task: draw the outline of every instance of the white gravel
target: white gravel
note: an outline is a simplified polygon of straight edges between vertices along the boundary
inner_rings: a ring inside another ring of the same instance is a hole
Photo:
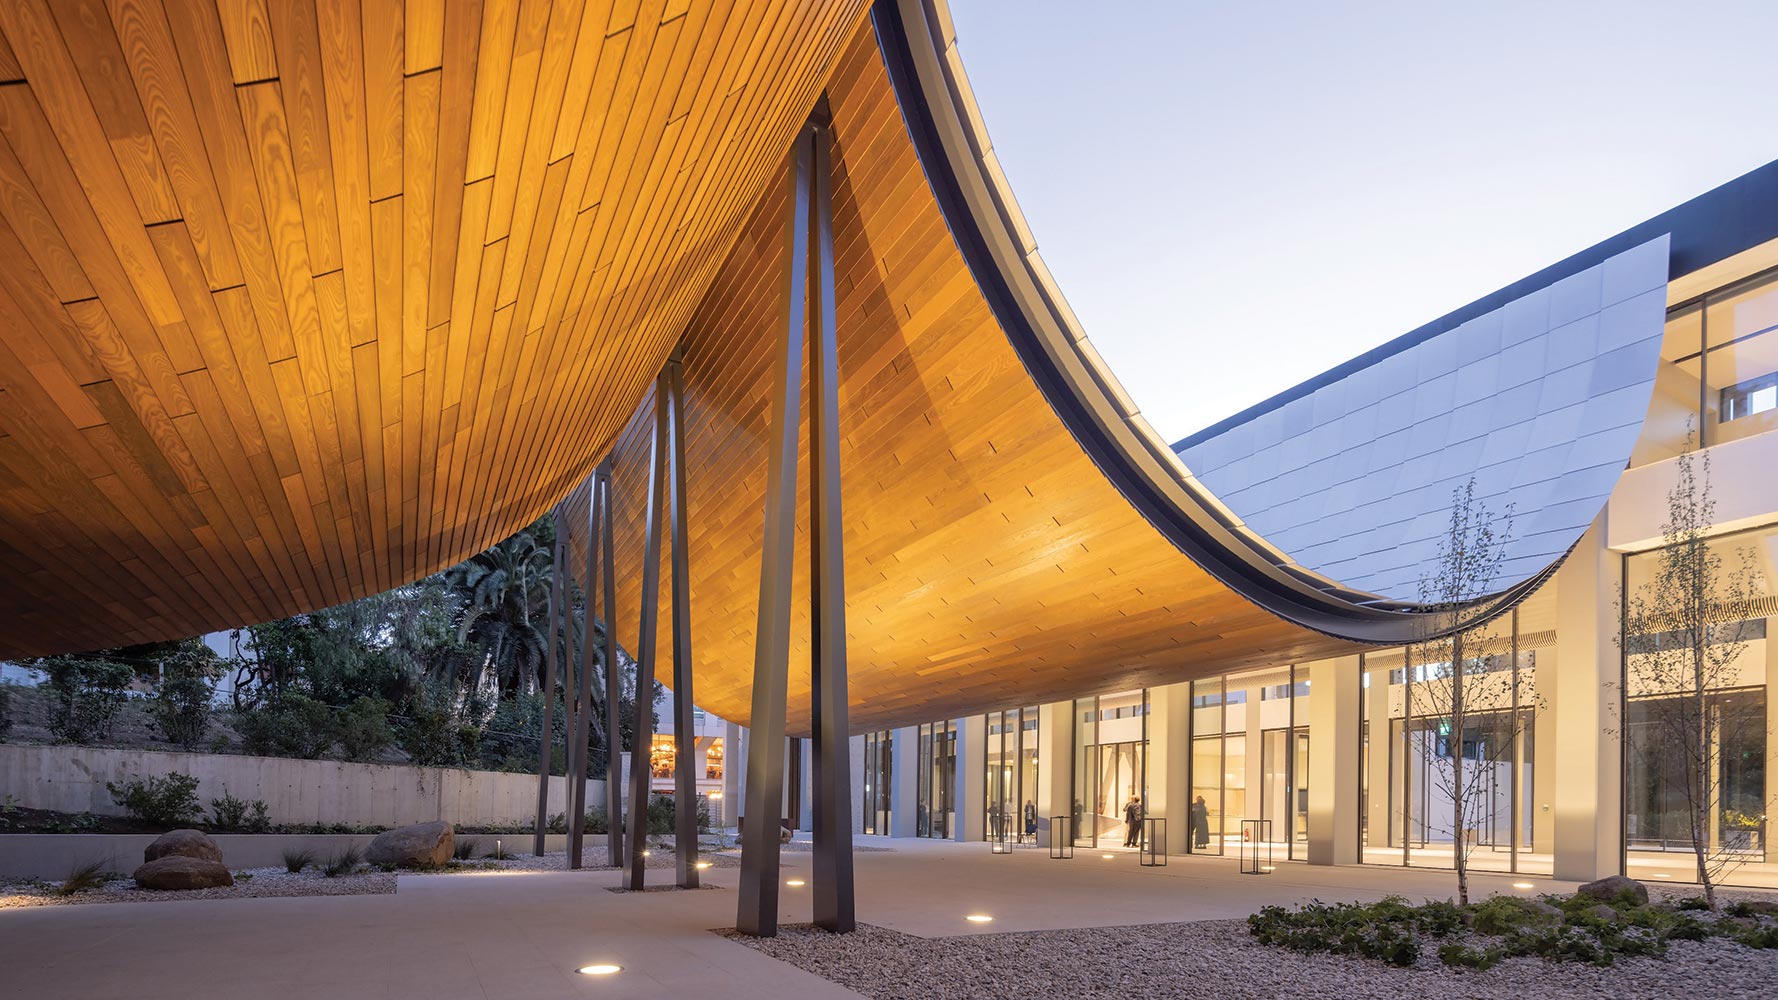
[[[454,861],[446,868],[422,874],[444,874],[493,870],[523,872],[555,872],[568,871],[566,852],[553,852],[542,855],[512,854],[498,861],[484,856],[461,862]],[[602,844],[596,853],[590,850],[584,854],[582,872],[605,872],[620,870],[605,864],[607,854]],[[674,869],[676,862],[671,848],[652,849],[647,861],[647,869]],[[739,868],[739,857],[706,852],[699,855],[699,859],[710,862],[712,868]]]
[[[59,883],[43,882],[0,884],[0,909],[39,906],[184,900],[384,894],[396,892],[396,875],[374,870],[363,870],[354,874],[328,878],[311,868],[295,875],[279,867],[236,870],[234,886],[192,890],[148,890],[139,888],[127,877],[115,879],[89,891],[63,896],[54,891]]]
[[[733,939],[869,997],[932,1000],[993,997],[1144,998],[1277,998],[1384,1000],[1412,997],[1434,1000],[1540,1000],[1544,998],[1599,997],[1653,1000],[1774,997],[1778,976],[1778,950],[1757,950],[1721,940],[1672,942],[1666,959],[1621,959],[1610,968],[1529,958],[1508,959],[1487,972],[1448,969],[1429,950],[1413,969],[1342,956],[1303,954],[1254,942],[1243,920],[1212,921],[926,939],[867,925],[850,935],[837,935],[804,926],[781,929],[777,939]]]

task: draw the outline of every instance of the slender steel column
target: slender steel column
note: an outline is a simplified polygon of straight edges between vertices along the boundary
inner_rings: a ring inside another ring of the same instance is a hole
[[[568,841],[569,867],[574,870],[583,867],[586,806],[586,776],[590,756],[589,743],[593,707],[592,696],[594,669],[597,658],[595,651],[595,612],[596,570],[598,550],[598,488],[595,473],[587,478],[586,569],[583,591],[583,611],[580,668],[575,697],[578,722],[570,730],[574,734],[577,764],[570,782],[572,801]]]
[[[656,378],[653,435],[650,461],[649,490],[643,558],[643,573],[635,691],[629,813],[629,862],[628,889],[638,892],[645,888],[647,815],[650,786],[653,719],[653,694],[658,638],[657,634],[660,574],[661,522],[665,500],[665,465],[667,437],[664,378]]]
[[[563,590],[562,563],[563,548],[558,507],[556,540],[552,552],[551,586],[547,606],[548,640],[546,644],[546,677],[540,686],[543,700],[539,748],[538,782],[533,847],[533,855],[544,855],[546,845],[548,792],[553,752],[553,705],[557,666],[557,624],[561,614],[559,596]]]
[[[675,848],[677,885],[682,888],[698,888],[699,882],[696,865],[698,856],[696,738],[694,715],[686,498],[686,475],[684,449],[684,415],[682,351],[676,349],[661,378],[667,390],[671,522],[673,673],[675,752]]]
[[[616,610],[613,508],[610,487],[612,464],[608,457],[595,472],[600,525],[601,585],[605,627],[604,653],[608,763],[606,777],[608,862],[611,867],[622,867],[624,860],[623,798],[620,775],[622,743],[621,724],[621,674],[618,662],[615,632]]]
[[[804,340],[804,302],[807,266],[809,197],[812,149],[805,129],[787,160],[788,180],[792,194],[785,240],[786,268],[780,294],[780,317],[784,327],[776,349],[765,502],[760,589],[745,796],[742,866],[738,894],[737,930],[754,936],[774,937],[777,929],[780,861],[779,824],[782,799],[791,595],[794,553],[798,453]]]
[[[825,98],[817,108],[818,122],[809,130],[813,148],[813,257],[815,272],[810,290],[810,502],[811,614],[813,766],[813,915],[816,925],[838,933],[856,930],[853,868],[845,607],[837,391],[837,345],[831,179],[831,134]]]
[[[561,557],[559,602],[560,652],[559,657],[564,723],[564,798],[565,847],[570,867],[574,867],[573,820],[575,809],[575,781],[576,767],[580,760],[574,739],[581,725],[573,633],[572,598],[574,576],[571,564],[571,530],[565,518],[557,518],[558,551]],[[567,507],[565,499],[558,507],[559,514],[566,515]]]

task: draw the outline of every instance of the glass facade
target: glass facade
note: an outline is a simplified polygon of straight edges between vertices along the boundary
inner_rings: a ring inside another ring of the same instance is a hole
[[[867,733],[864,737],[864,764],[862,786],[861,832],[866,834],[891,835],[891,806],[893,798],[893,731]]]
[[[1627,870],[1634,876],[1686,881],[1697,879],[1692,826],[1699,813],[1710,866],[1720,869],[1719,882],[1769,884],[1778,879],[1778,857],[1768,847],[1776,788],[1770,780],[1773,732],[1778,725],[1770,689],[1774,651],[1768,638],[1778,612],[1772,586],[1774,557],[1778,555],[1778,526],[1768,526],[1716,537],[1707,543],[1707,555],[1717,561],[1719,588],[1690,614],[1664,602],[1640,603],[1660,577],[1664,552],[1659,550],[1625,556],[1625,590],[1631,597],[1624,617],[1625,745],[1625,833]],[[1702,759],[1702,774],[1691,762]]]
[[[1307,718],[1311,690],[1305,671],[1290,665],[1221,676],[1193,682],[1192,697],[1190,775],[1192,818],[1188,849],[1194,853],[1233,854],[1234,845],[1253,834],[1271,840],[1277,858],[1305,858],[1308,833],[1308,759],[1310,740]],[[1252,819],[1265,824],[1248,830],[1242,824]]]
[[[946,720],[917,727],[918,764],[916,798],[916,836],[949,840],[955,827],[956,730],[954,723]]]
[[[997,843],[1036,845],[1039,825],[1037,800],[1039,709],[1032,707],[989,713],[984,718],[984,730],[986,734],[983,817],[984,838]]]
[[[1673,457],[1683,451],[1689,430],[1696,447],[1709,447],[1778,428],[1778,274],[1767,273],[1728,287],[1671,310],[1668,317],[1653,397],[1643,432],[1630,462],[1637,467]]]
[[[1077,846],[1134,846],[1128,819],[1133,799],[1139,814],[1147,802],[1146,769],[1148,702],[1146,689],[1076,700],[1074,704],[1076,726],[1073,753],[1073,827]]]
[[[1538,763],[1537,738],[1554,723],[1536,686],[1539,654],[1553,658],[1556,637],[1554,584],[1548,584],[1516,610],[1467,635],[1456,670],[1450,644],[1380,650],[1364,654],[1360,728],[1357,734],[1362,774],[1359,824],[1365,862],[1443,868],[1454,867],[1457,844],[1465,845],[1470,870],[1549,873],[1553,860],[1548,852],[1553,820],[1548,800],[1538,801],[1537,790],[1553,783]],[[1462,706],[1462,733],[1453,722]]]

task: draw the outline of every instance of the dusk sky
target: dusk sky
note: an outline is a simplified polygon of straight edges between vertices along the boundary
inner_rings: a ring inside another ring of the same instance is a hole
[[[958,42],[996,150],[1053,273],[1094,342],[1162,436],[1179,438],[1777,157],[1778,3],[1173,3],[1088,5],[1054,0],[952,0]]]

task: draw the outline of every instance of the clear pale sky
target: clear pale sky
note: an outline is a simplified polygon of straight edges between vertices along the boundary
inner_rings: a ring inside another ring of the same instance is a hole
[[[1308,3],[1089,3],[1052,0],[951,0],[959,46],[998,155],[1050,267],[1095,344],[1162,436],[1176,440],[1778,156],[1778,2]]]

